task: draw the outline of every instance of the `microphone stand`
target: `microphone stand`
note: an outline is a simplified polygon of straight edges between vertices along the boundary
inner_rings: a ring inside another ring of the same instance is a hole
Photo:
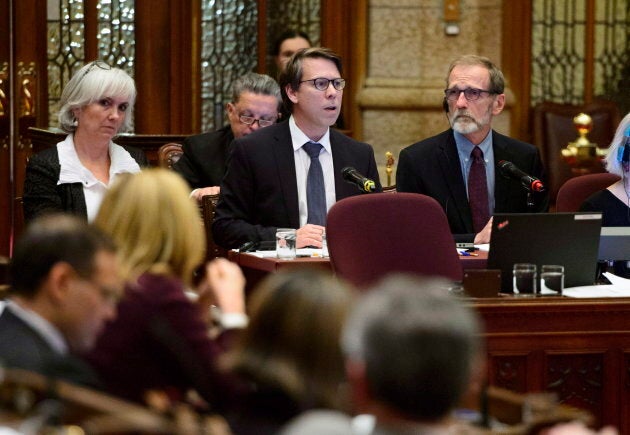
[[[528,212],[533,212],[535,211],[534,207],[535,205],[533,195],[531,190],[529,189],[527,189],[527,208]]]

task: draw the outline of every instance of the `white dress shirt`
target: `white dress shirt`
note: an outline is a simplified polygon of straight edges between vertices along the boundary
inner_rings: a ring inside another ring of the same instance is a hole
[[[289,120],[289,125],[294,153],[299,210],[299,222],[301,227],[307,223],[308,213],[306,189],[306,182],[311,159],[302,146],[306,143],[312,141],[305,133],[301,131],[295,122],[292,115]],[[335,179],[331,146],[330,139],[330,130],[328,129],[324,135],[317,143],[321,144],[323,148],[319,156],[319,160],[322,167],[326,197],[326,205],[327,211],[336,202]]]

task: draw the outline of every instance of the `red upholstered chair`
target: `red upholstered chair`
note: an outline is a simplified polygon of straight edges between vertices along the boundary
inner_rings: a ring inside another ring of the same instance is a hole
[[[449,227],[446,216],[440,205],[433,198],[423,195],[410,193],[382,194],[377,193],[349,197],[338,202],[329,210],[326,229],[328,246],[333,269],[339,276],[360,287],[367,285],[391,272],[407,272],[427,275],[442,276],[458,282],[462,278],[462,268]]]
[[[571,212],[578,211],[583,201],[596,192],[604,189],[620,179],[617,175],[609,173],[597,173],[579,176],[569,179],[561,186],[557,194],[556,207],[556,212]]]

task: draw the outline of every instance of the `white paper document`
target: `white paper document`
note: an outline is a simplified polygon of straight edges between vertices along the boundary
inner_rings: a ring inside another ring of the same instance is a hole
[[[612,283],[609,285],[600,285],[584,286],[565,288],[563,294],[568,297],[577,298],[590,298],[613,297],[630,297],[630,280],[628,279],[617,276],[606,271],[603,275]]]

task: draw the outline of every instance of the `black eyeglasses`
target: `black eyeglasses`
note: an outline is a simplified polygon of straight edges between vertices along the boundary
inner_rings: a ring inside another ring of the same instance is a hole
[[[250,116],[240,115],[239,116],[239,121],[244,124],[249,125],[251,125],[258,121],[259,126],[262,127],[267,127],[275,123],[277,121],[273,120],[268,120],[255,118]]]
[[[305,80],[301,81],[300,83],[308,82],[312,82],[315,88],[321,91],[326,91],[332,82],[334,88],[339,91],[343,90],[346,84],[345,79],[339,78],[334,79],[320,78],[313,78],[315,79]]]
[[[92,70],[96,67],[103,70],[111,70],[111,66],[104,62],[99,60],[95,60],[97,61],[92,61],[89,65],[89,66],[83,73],[80,79],[80,81]]]
[[[485,93],[490,95],[494,93],[488,90],[484,90],[476,88],[469,88],[463,89],[453,88],[449,88],[444,91],[446,99],[450,101],[456,101],[459,97],[461,93],[464,93],[466,100],[471,101],[476,101]]]

